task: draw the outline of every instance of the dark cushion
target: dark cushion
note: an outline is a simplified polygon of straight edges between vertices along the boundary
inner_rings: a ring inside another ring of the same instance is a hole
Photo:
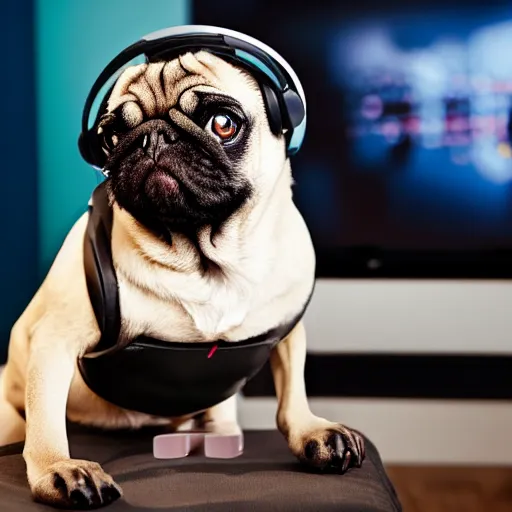
[[[196,512],[235,511],[249,512],[259,510],[267,512],[335,511],[350,512],[400,512],[402,509],[375,446],[367,440],[367,456],[361,469],[352,469],[344,475],[314,474],[304,469],[290,452],[283,437],[277,431],[250,431],[245,433],[245,447],[243,455],[235,459],[208,459],[199,454],[176,460],[155,460],[152,455],[152,438],[156,431],[124,432],[102,432],[72,426],[68,429],[72,457],[99,461],[123,488],[124,497],[106,508],[109,512],[164,511]],[[33,502],[27,485],[21,443],[0,448],[0,512],[41,511],[48,512],[51,508]]]

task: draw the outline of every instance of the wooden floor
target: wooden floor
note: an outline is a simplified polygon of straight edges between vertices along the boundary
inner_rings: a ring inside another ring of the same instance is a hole
[[[400,496],[404,512],[512,512],[512,468],[427,467],[389,466],[387,471]]]

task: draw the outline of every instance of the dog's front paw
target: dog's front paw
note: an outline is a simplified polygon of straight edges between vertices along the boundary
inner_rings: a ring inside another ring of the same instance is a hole
[[[56,463],[47,468],[44,475],[37,479],[31,488],[35,500],[55,507],[73,509],[95,509],[110,504],[121,496],[122,492],[111,476],[104,472],[101,466],[97,463],[83,460],[75,460],[71,459]]]
[[[292,450],[301,462],[312,468],[322,471],[345,473],[348,469],[361,466],[365,456],[364,440],[360,434],[341,424],[330,423],[327,425],[314,428],[302,432],[298,435],[291,437],[289,441]]]

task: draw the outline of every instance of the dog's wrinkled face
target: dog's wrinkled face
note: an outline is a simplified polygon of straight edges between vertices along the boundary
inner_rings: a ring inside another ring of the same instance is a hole
[[[257,84],[252,77],[217,57],[205,52],[189,53],[171,61],[145,64],[128,68],[118,79],[109,97],[106,111],[101,118],[98,129],[107,157],[106,168],[110,173],[110,189],[117,203],[148,228],[158,232],[167,231],[190,231],[206,224],[220,224],[247,202],[255,192],[259,164],[257,157],[265,138],[271,137],[262,100]]]

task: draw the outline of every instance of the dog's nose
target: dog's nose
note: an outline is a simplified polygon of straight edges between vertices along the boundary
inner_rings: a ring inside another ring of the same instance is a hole
[[[165,130],[154,130],[149,133],[144,135],[142,141],[142,148],[145,150],[146,154],[156,161],[161,153],[166,150],[169,146],[177,141],[178,137],[178,133],[172,128],[170,127]]]

